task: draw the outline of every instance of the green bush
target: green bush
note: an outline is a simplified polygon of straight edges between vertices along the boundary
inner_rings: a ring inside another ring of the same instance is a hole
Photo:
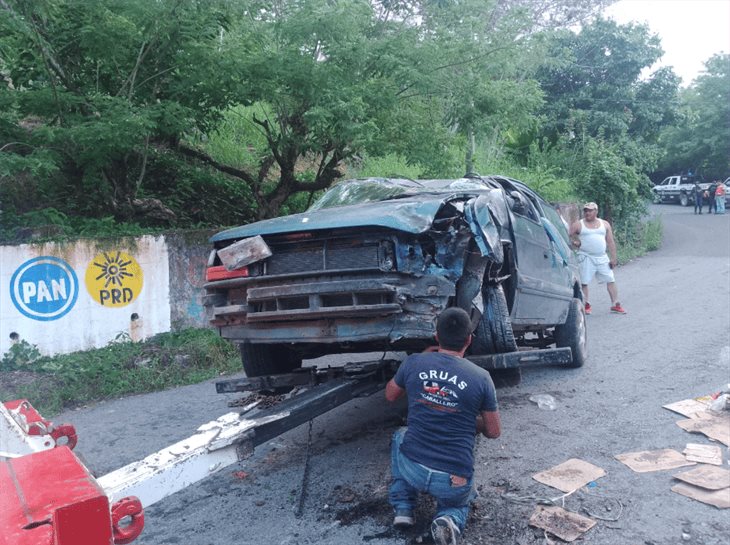
[[[65,408],[125,395],[149,392],[182,385],[196,383],[226,373],[240,370],[240,359],[237,350],[213,331],[206,329],[186,329],[182,331],[160,334],[144,342],[135,343],[122,336],[103,348],[52,357],[41,357],[37,348],[23,341],[14,345],[0,360],[0,373],[9,373],[0,380],[0,400],[26,398],[43,414],[51,415]],[[13,372],[32,373],[32,381],[13,386]]]

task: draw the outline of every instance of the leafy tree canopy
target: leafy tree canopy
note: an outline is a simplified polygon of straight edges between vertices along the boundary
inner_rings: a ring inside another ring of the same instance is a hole
[[[0,0],[0,192],[3,226],[19,226],[33,218],[57,225],[79,217],[162,226],[234,224],[303,208],[313,196],[353,169],[392,168],[422,176],[457,176],[485,165],[527,169],[552,196],[567,191],[602,202],[620,218],[635,215],[664,149],[663,168],[677,168],[670,158],[717,172],[727,168],[727,104],[728,56],[710,60],[706,74],[682,95],[678,93],[678,79],[668,68],[641,77],[661,54],[660,40],[642,25],[623,25],[591,17],[612,0],[162,0]]]
[[[664,176],[690,171],[704,175],[706,179],[724,179],[730,175],[730,99],[730,54],[718,54],[710,58],[705,64],[705,70],[688,89],[683,90],[683,109],[677,123],[664,127],[663,140],[666,151],[661,161],[661,167],[656,176],[658,182]]]

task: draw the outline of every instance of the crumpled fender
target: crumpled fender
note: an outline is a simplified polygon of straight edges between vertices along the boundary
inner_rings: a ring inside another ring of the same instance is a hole
[[[465,216],[471,230],[474,235],[475,241],[483,256],[498,264],[502,263],[504,258],[500,235],[498,228],[492,218],[489,205],[489,200],[485,194],[470,200],[465,207]]]

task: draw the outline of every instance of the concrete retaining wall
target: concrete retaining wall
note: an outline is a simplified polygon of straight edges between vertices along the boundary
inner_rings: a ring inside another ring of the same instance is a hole
[[[209,231],[109,240],[83,240],[61,243],[26,244],[15,246],[0,246],[0,354],[5,353],[13,343],[24,340],[37,346],[43,354],[50,355],[102,347],[117,339],[142,340],[156,334],[184,327],[205,327],[207,323],[201,301],[205,267],[210,247],[207,241]]]

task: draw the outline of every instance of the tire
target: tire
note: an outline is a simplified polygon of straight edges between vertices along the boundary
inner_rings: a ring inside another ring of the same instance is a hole
[[[656,204],[661,204],[663,200],[662,199],[661,195],[657,192],[654,192],[653,195],[653,203]]]
[[[243,368],[248,378],[277,374],[288,373],[301,366],[302,360],[292,351],[284,346],[261,344],[253,344],[249,342],[243,342],[240,346]]]
[[[685,193],[681,193],[679,199],[680,204],[685,207],[689,205],[690,203],[689,196]]]
[[[555,327],[555,338],[557,348],[570,347],[573,355],[573,360],[569,367],[578,368],[583,366],[588,357],[586,324],[584,307],[582,301],[576,297],[571,302],[567,318],[565,323]]]
[[[477,355],[512,352],[517,350],[517,347],[509,315],[509,311],[502,286],[488,286],[483,290],[484,304],[484,312],[475,331],[471,347],[471,353]]]

